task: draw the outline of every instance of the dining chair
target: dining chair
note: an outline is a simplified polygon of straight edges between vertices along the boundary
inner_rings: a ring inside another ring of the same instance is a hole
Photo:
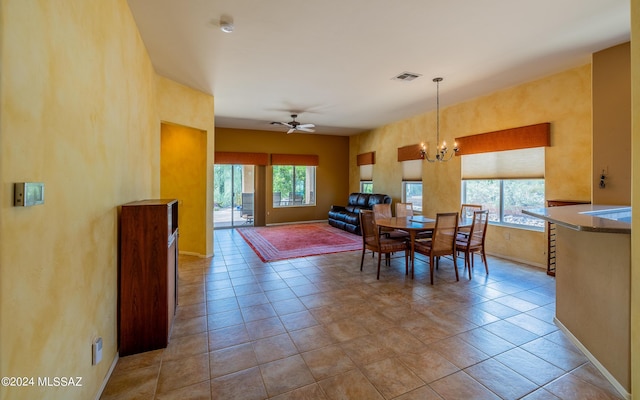
[[[387,237],[379,233],[378,227],[375,222],[374,212],[369,210],[361,210],[359,215],[363,241],[363,248],[360,269],[362,272],[365,253],[367,249],[378,254],[377,265],[377,280],[380,276],[381,255],[385,253],[386,263],[389,264],[389,255],[394,252],[400,251],[404,251],[405,255],[405,274],[408,274],[408,258],[409,248],[406,241],[401,241]]]
[[[383,204],[376,204],[372,206],[372,210],[374,214],[374,219],[392,218],[392,213],[391,204],[381,203]],[[391,228],[381,227],[380,232],[384,234],[388,237],[394,239],[399,239],[403,240],[408,237],[408,233],[406,232]]]
[[[431,284],[433,285],[434,269],[436,260],[445,255],[451,255],[453,259],[456,281],[459,280],[456,257],[456,239],[458,224],[458,215],[457,211],[452,213],[437,213],[432,238],[426,239],[416,240],[414,246],[414,251],[429,257],[430,275]],[[413,267],[411,273],[413,278],[414,272]]]
[[[396,217],[401,218],[412,217],[414,214],[413,207],[413,203],[396,203]],[[418,238],[430,238],[433,232],[429,231],[426,231],[424,232],[419,232],[417,235]]]
[[[456,241],[456,250],[459,252],[464,252],[465,260],[465,269],[469,268],[469,279],[471,279],[471,271],[474,265],[474,260],[473,256],[477,251],[481,255],[485,268],[486,274],[488,274],[488,266],[485,251],[485,240],[488,223],[488,210],[473,211],[473,218],[469,234],[467,235],[458,235]]]
[[[392,216],[391,205],[386,203],[383,203],[379,204],[375,204],[372,206],[372,210],[374,213],[375,218],[392,218]]]
[[[473,212],[482,210],[483,206],[479,204],[461,204],[460,215],[460,223],[467,221],[471,221],[473,217]],[[462,233],[468,234],[470,230],[470,227],[465,227],[459,228],[459,232]]]
[[[479,204],[461,204],[460,217],[461,220],[474,218],[473,217],[473,212],[475,211],[479,211],[483,209],[483,206]]]
[[[396,203],[396,217],[400,218],[405,217],[413,216],[413,204],[411,203]]]

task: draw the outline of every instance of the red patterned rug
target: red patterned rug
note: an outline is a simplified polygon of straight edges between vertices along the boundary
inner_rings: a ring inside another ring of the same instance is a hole
[[[298,224],[264,227],[258,227],[236,228],[240,234],[264,262],[331,253],[343,252],[362,249],[362,237],[331,226],[326,223],[306,223]]]

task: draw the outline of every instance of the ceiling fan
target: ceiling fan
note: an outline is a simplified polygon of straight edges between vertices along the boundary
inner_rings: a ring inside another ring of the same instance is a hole
[[[297,114],[291,114],[292,121],[288,122],[281,122],[275,121],[270,123],[273,125],[281,125],[285,126],[289,128],[286,134],[290,134],[296,131],[310,132],[314,132],[315,125],[307,123],[303,124],[297,121],[296,122]]]

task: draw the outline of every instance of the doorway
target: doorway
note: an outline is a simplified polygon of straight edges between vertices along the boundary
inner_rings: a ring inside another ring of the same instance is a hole
[[[214,164],[214,229],[229,228],[254,225],[254,165],[226,164]]]

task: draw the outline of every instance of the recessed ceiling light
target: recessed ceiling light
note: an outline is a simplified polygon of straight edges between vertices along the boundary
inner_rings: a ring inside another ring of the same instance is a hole
[[[225,33],[229,33],[233,32],[234,28],[233,19],[227,16],[223,16],[220,20],[220,27],[221,31]]]
[[[223,24],[222,22],[220,28],[222,32],[226,33],[230,33],[233,32],[234,27],[232,23],[224,22]]]

